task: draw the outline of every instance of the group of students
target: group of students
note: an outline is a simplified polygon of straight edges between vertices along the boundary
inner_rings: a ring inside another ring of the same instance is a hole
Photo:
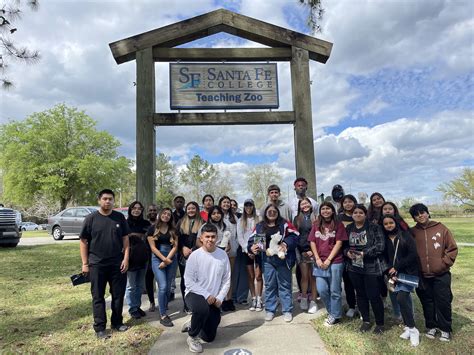
[[[246,199],[241,213],[237,211],[237,202],[226,196],[221,197],[216,205],[212,195],[205,195],[202,200],[203,209],[194,201],[185,204],[181,195],[174,199],[174,210],[165,207],[158,213],[155,205],[150,206],[145,220],[143,205],[137,200],[130,205],[127,219],[131,232],[129,236],[131,248],[126,296],[131,316],[137,319],[145,314],[140,308],[143,279],[147,279],[146,286],[151,305],[150,311],[154,311],[153,278],[157,280],[160,321],[164,326],[174,326],[167,313],[168,303],[174,296],[173,284],[179,267],[184,311],[191,313],[187,301],[191,281],[186,282],[188,258],[202,246],[201,230],[216,230],[216,246],[226,253],[229,264],[231,279],[219,307],[221,312],[234,311],[236,302],[246,304],[249,291],[251,296],[249,304],[249,311],[265,311],[265,321],[272,321],[280,304],[284,321],[291,322],[293,318],[292,269],[296,264],[299,293],[298,300],[300,308],[310,313],[317,313],[319,297],[328,313],[325,325],[332,326],[340,322],[343,316],[342,301],[343,284],[349,309],[345,315],[352,318],[360,312],[361,320],[360,332],[367,332],[372,328],[369,310],[371,306],[375,321],[374,333],[381,334],[384,330],[384,299],[389,295],[394,315],[402,321],[405,327],[400,337],[409,340],[413,346],[419,345],[419,332],[415,326],[412,293],[415,289],[422,304],[428,338],[434,338],[440,331],[440,340],[449,342],[451,335],[451,275],[449,271],[457,256],[457,247],[451,232],[439,222],[431,221],[428,209],[424,204],[414,204],[409,211],[417,225],[411,229],[401,216],[395,204],[385,200],[380,193],[372,193],[368,208],[352,195],[343,195],[342,188],[333,189],[333,199],[320,204],[306,195],[307,183],[304,178],[297,178],[294,183],[296,198],[288,204],[281,200],[279,186],[271,185],[268,189],[268,202],[258,213],[253,199]]]

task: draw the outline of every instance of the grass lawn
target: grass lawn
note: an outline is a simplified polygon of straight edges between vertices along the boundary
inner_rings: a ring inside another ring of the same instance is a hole
[[[381,336],[377,336],[370,333],[362,334],[357,331],[361,323],[360,319],[348,321],[346,317],[341,324],[328,329],[323,325],[324,317],[320,317],[314,321],[314,325],[330,352],[336,354],[472,354],[474,347],[474,286],[474,275],[472,271],[474,263],[474,247],[460,247],[458,256],[452,271],[452,289],[454,294],[453,309],[453,340],[449,343],[443,343],[437,339],[431,340],[422,335],[418,348],[412,348],[408,341],[400,339],[399,335],[403,332],[402,328],[396,324],[390,316],[390,310],[386,310],[385,314],[386,332]],[[414,293],[416,312],[416,326],[420,331],[424,331],[424,321],[421,306],[417,297]],[[373,313],[371,317],[373,322]]]
[[[52,238],[51,234],[47,234],[49,233],[45,230],[40,230],[36,231],[23,231],[22,234],[22,238],[30,238],[43,237],[47,237]]]
[[[431,218],[436,221],[441,222],[449,228],[453,234],[456,242],[467,242],[474,243],[474,217],[450,217],[436,218],[436,215]],[[415,226],[415,223],[411,217],[412,216],[405,217],[405,221],[411,226]]]
[[[457,218],[440,218],[438,219],[434,218],[434,220],[438,220],[447,226],[452,232],[456,241],[459,242],[467,242],[474,243],[474,218],[470,217],[461,217]]]
[[[133,322],[133,327],[124,333],[113,333],[111,338],[106,341],[96,340],[92,325],[92,316],[90,286],[84,285],[73,287],[68,276],[78,272],[81,264],[78,245],[61,244],[57,245],[34,246],[11,249],[0,249],[0,328],[0,353],[88,353],[92,352],[105,353],[146,353],[160,336],[160,330],[141,320]],[[108,315],[108,327],[110,327],[110,309]],[[127,316],[124,322],[131,324]]]

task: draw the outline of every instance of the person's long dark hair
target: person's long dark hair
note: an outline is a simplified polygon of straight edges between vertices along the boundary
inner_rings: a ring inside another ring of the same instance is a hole
[[[385,199],[382,194],[378,192],[375,192],[370,195],[370,202],[368,210],[367,217],[371,223],[375,218],[378,222],[379,216],[381,213],[381,206],[380,208],[376,208],[373,204],[373,200],[372,202],[374,196],[379,196],[384,202],[385,204]]]
[[[267,217],[267,213],[268,209],[273,208],[277,211],[277,218],[275,221],[275,225],[279,226],[280,225],[285,223],[285,219],[281,217],[279,209],[271,204],[270,204],[265,208],[263,218],[261,223],[263,223],[263,232],[265,232],[270,228],[268,227],[269,221]]]
[[[389,236],[394,234],[398,237],[399,243],[399,248],[400,248],[404,247],[407,243],[406,238],[410,237],[411,239],[411,235],[409,232],[402,229],[400,224],[396,217],[392,215],[383,215],[380,220],[381,220],[382,224],[381,226],[384,234],[388,240]],[[396,229],[395,233],[392,231],[387,231],[383,225],[383,221],[388,218],[391,219],[395,222],[396,228]]]
[[[311,217],[311,223],[314,223],[315,219],[313,212],[313,209],[312,204],[310,199],[306,197],[305,197],[298,201],[298,211],[297,215],[294,220],[294,225],[298,230],[299,228],[303,222],[304,217],[304,213],[301,209],[301,204],[303,201],[307,201],[310,205],[310,209],[308,213]]]
[[[354,209],[357,204],[358,203],[356,198],[352,194],[348,194],[344,196],[341,201],[341,209],[342,209],[341,213],[345,213],[345,211],[343,207],[343,205],[346,199],[347,199],[351,200],[354,204],[354,206],[351,211],[348,212],[352,213]]]
[[[247,228],[249,218],[253,218],[255,223],[257,222],[257,218],[256,209],[254,203],[248,202],[247,203],[247,204],[251,204],[252,208],[252,214],[249,216],[246,211],[244,203],[244,207],[241,218],[240,219],[241,226],[242,226],[244,230]]]
[[[229,215],[229,222],[233,224],[235,224],[237,223],[235,215],[233,211],[232,212],[232,207],[229,207],[228,211],[227,212]],[[218,202],[218,205],[221,209],[223,213],[222,207],[221,205],[224,200],[229,200],[229,205],[231,201],[230,197],[224,195],[224,196],[221,197]],[[223,216],[224,218],[224,213]]]
[[[144,219],[144,215],[143,217],[144,212],[144,208],[143,204],[139,201],[135,201],[131,203],[128,208],[128,216],[127,221],[129,225],[129,226],[133,226],[137,225],[143,221]],[[131,214],[133,213],[131,213],[134,206],[138,204],[140,206],[141,210],[141,211],[140,215],[136,217]]]
[[[224,214],[220,206],[214,205],[209,211],[208,219],[208,223],[214,224],[215,225],[219,227],[219,229],[224,230],[225,230],[227,226],[223,220],[224,216]],[[221,220],[218,222],[213,221],[211,217],[211,216],[214,211],[218,211],[219,212],[221,216]]]
[[[317,229],[322,233],[324,233],[323,226],[326,222],[326,225],[328,222],[322,217],[321,212],[322,207],[328,207],[332,210],[332,214],[329,223],[330,230],[334,231],[336,229],[337,221],[337,214],[336,210],[334,206],[331,202],[326,201],[322,203],[321,204],[319,208],[319,215],[316,221]]]
[[[394,210],[394,215],[395,219],[403,230],[407,230],[408,229],[408,225],[401,215],[400,214],[398,208],[393,202],[387,201],[381,207],[381,214],[383,213],[383,209],[385,205],[391,205]],[[379,221],[379,226],[380,224],[383,228],[383,217],[385,217],[381,215]]]

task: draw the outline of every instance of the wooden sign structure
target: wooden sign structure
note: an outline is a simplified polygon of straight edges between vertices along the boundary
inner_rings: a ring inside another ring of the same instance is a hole
[[[177,109],[274,109],[279,107],[278,90],[277,64],[247,63],[240,64],[236,63],[170,63],[170,109]]]
[[[294,124],[294,135],[296,175],[305,177],[308,182],[308,195],[317,197],[309,69],[309,59],[324,63],[328,60],[332,49],[332,43],[223,9],[220,9],[108,44],[118,65],[135,59],[137,68],[136,89],[136,168],[137,198],[145,205],[151,204],[155,199],[155,182],[156,178],[155,163],[155,126],[204,125]],[[290,61],[293,111],[274,111],[199,113],[156,113],[155,94],[155,62],[249,62]],[[272,48],[172,48],[214,34],[224,32],[265,45]]]

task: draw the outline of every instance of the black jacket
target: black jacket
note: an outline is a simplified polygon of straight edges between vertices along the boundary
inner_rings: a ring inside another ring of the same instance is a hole
[[[389,237],[386,237],[386,246],[385,253],[387,261],[387,266],[389,270],[393,266],[397,273],[402,273],[415,276],[419,276],[418,256],[415,241],[409,232],[403,231],[399,231],[393,242],[391,241]],[[394,259],[397,243],[399,243],[395,262]]]
[[[366,237],[367,239],[365,245],[351,245],[351,233],[355,231],[356,228],[354,223],[349,224],[346,228],[347,234],[349,238],[349,242],[345,244],[343,252],[346,257],[349,250],[352,249],[363,252],[363,259],[364,267],[362,268],[353,265],[350,259],[346,259],[347,270],[353,272],[374,275],[382,275],[387,268],[387,265],[385,257],[385,237],[381,228],[379,225],[373,224],[366,221],[366,222],[363,228],[366,232]]]

